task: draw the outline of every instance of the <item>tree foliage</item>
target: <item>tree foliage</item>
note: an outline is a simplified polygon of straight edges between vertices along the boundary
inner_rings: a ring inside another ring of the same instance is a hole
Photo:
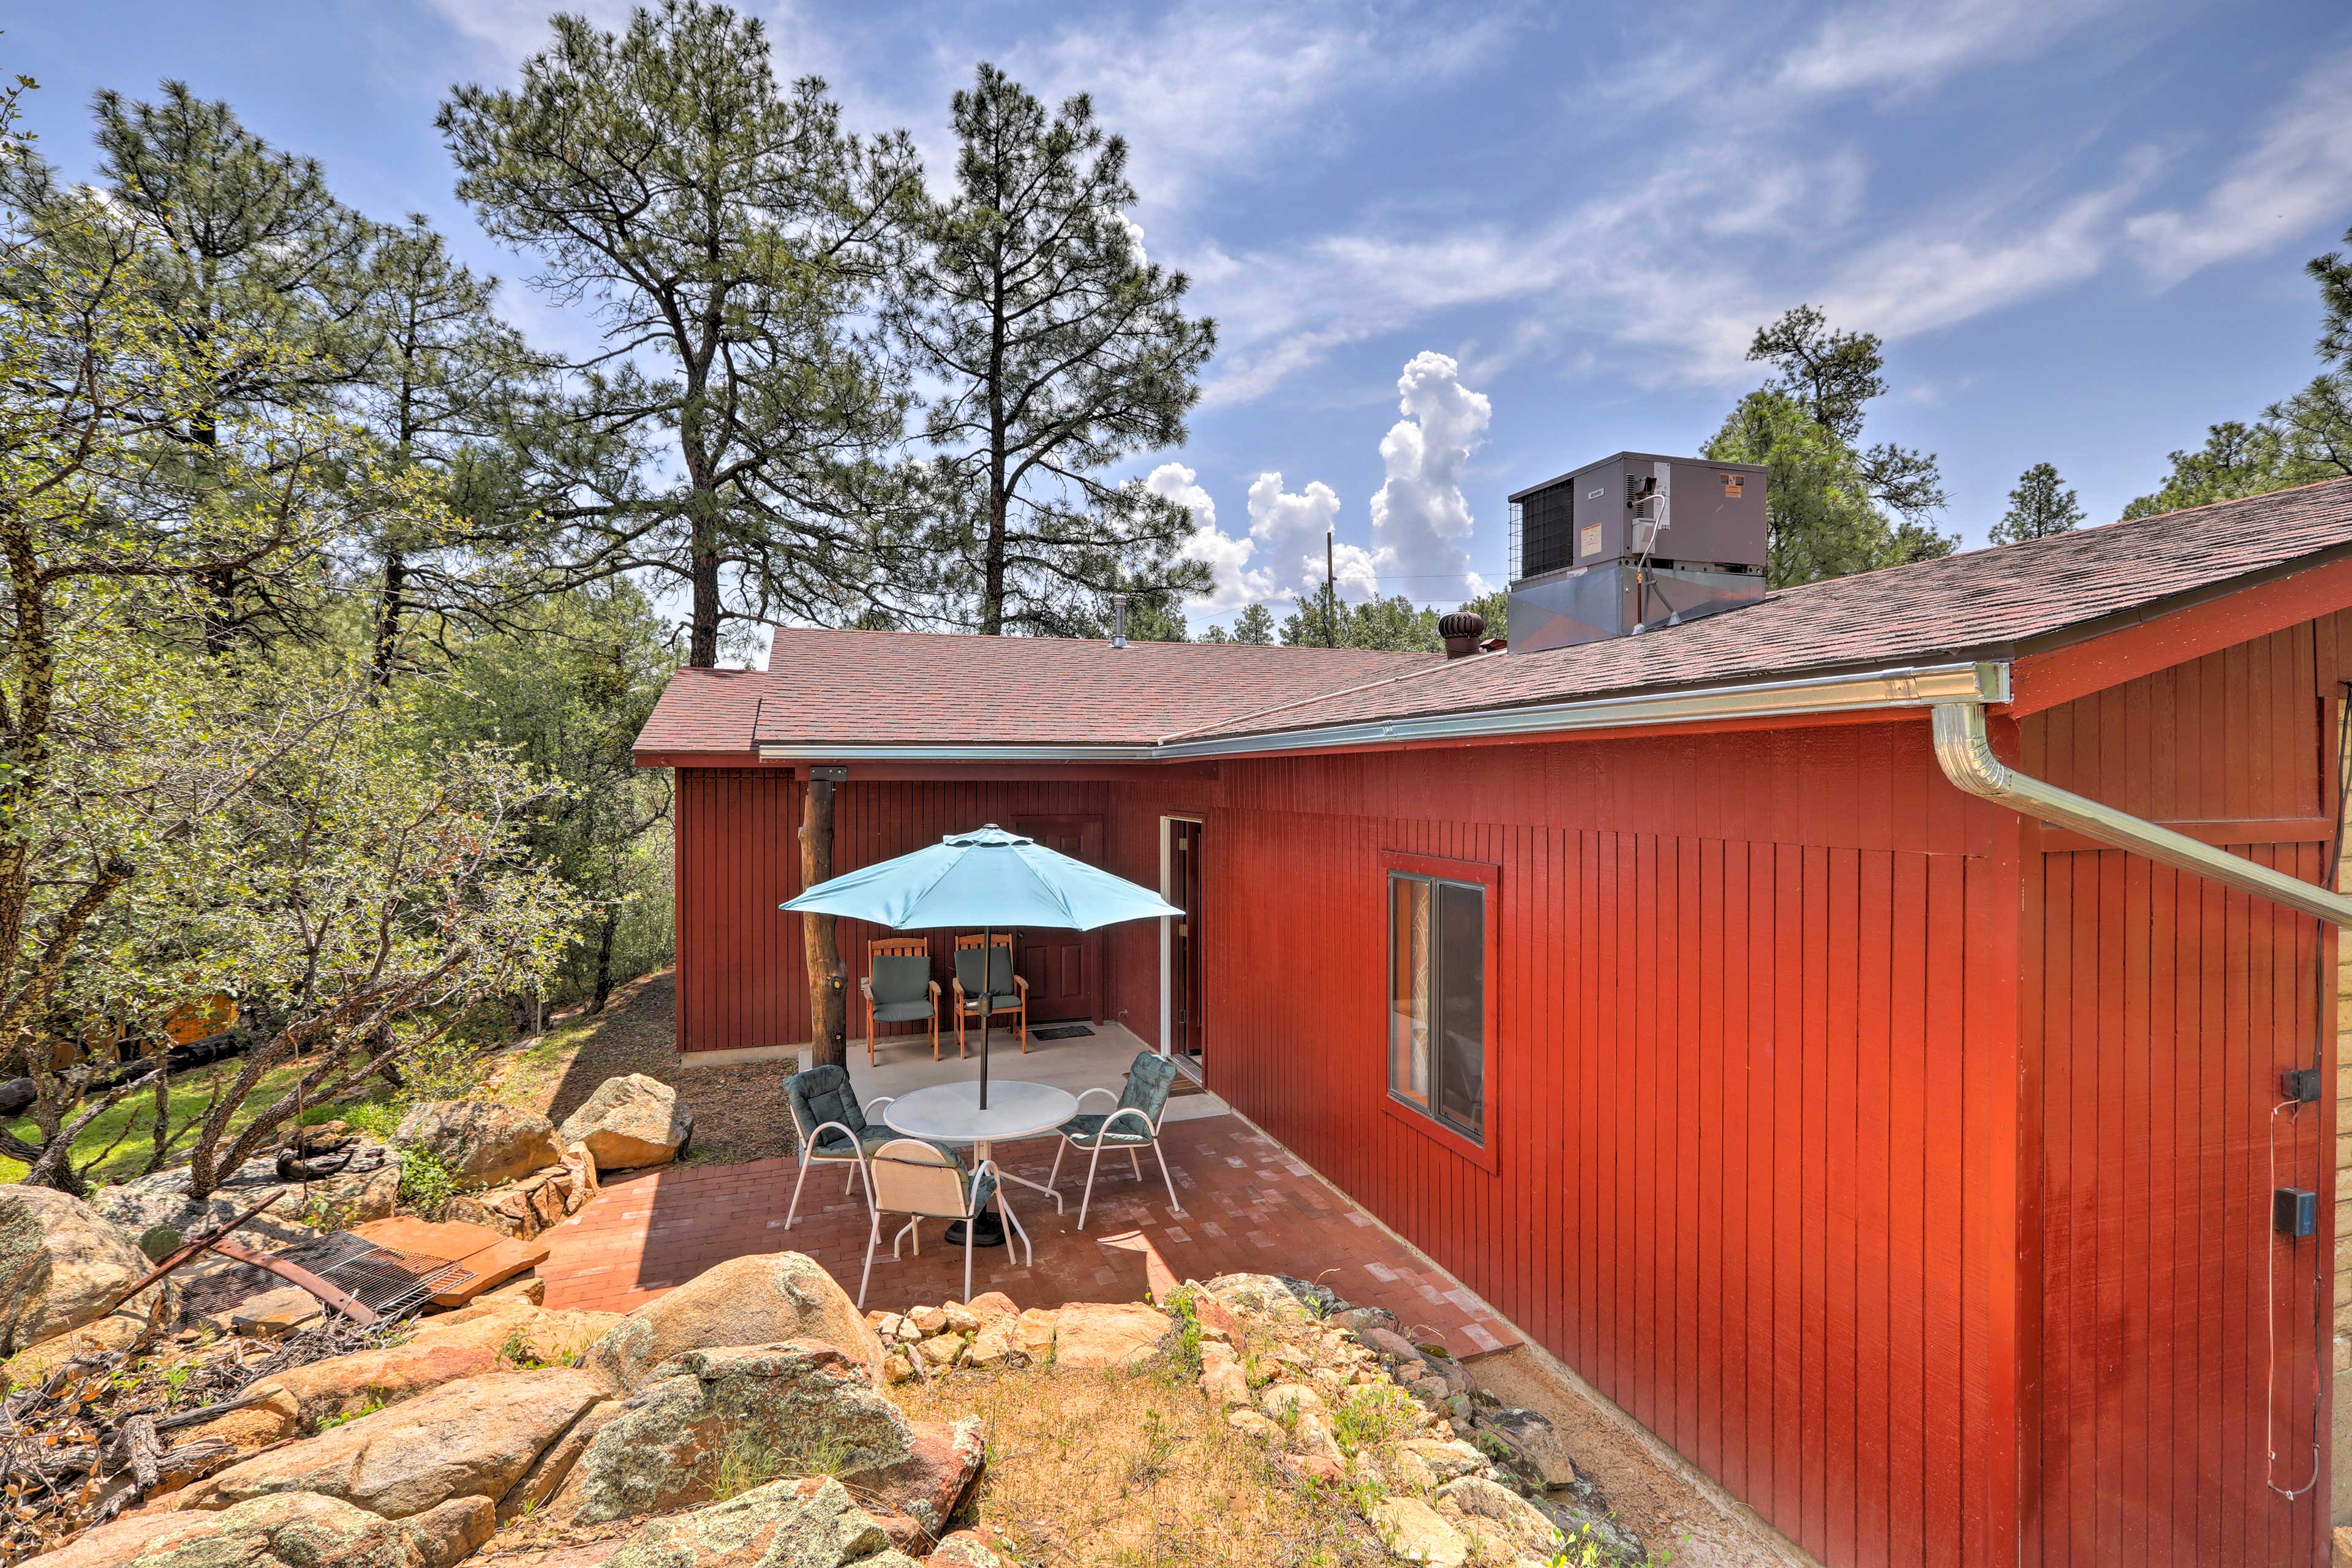
[[[1282,623],[1279,640],[1286,646],[1331,647],[1394,651],[1433,652],[1442,649],[1437,612],[1401,595],[1347,603],[1324,588],[1304,601]]]
[[[2333,250],[2308,261],[2305,270],[2320,289],[2323,322],[2315,348],[2324,370],[2294,395],[2269,405],[2257,421],[2221,421],[2210,426],[2202,447],[2171,451],[2165,480],[2156,490],[2134,499],[2123,510],[2126,519],[2153,515],[2352,475],[2352,257]],[[2345,242],[2352,246],[2352,228],[2347,228]]]
[[[1272,645],[1276,640],[1276,627],[1270,607],[1262,603],[1254,603],[1244,606],[1236,616],[1231,628],[1213,626],[1202,637],[1203,641],[1265,646]]]
[[[2086,518],[2074,490],[2066,487],[2055,466],[2042,461],[2025,470],[2010,494],[2008,510],[1990,531],[1990,542],[1996,545],[2039,539],[2073,531]]]
[[[1701,451],[1712,460],[1760,463],[1768,468],[1769,576],[1777,587],[1948,554],[1957,542],[1934,528],[1933,516],[1947,501],[1934,455],[1888,443],[1862,447],[1865,404],[1885,392],[1880,341],[1872,334],[1832,331],[1817,308],[1799,305],[1757,333],[1748,358],[1772,364],[1777,375],[1738,405]]]
[[[913,204],[909,252],[891,284],[890,324],[919,378],[940,388],[927,408],[923,435],[938,454],[927,467],[924,496],[935,517],[926,603],[909,611],[983,632],[1070,635],[1102,622],[1106,596],[1122,592],[1166,598],[1207,587],[1206,567],[1180,554],[1191,525],[1187,510],[1136,483],[1117,484],[1101,476],[1118,458],[1181,443],[1215,334],[1213,321],[1184,313],[1189,279],[1147,260],[1124,210],[1134,203],[1125,141],[1103,131],[1084,94],[1052,111],[993,66],[981,64],[972,88],[955,94],[952,114],[960,148],[952,193]]]
[[[567,393],[519,433],[553,534],[547,581],[566,585],[633,574],[674,584],[689,597],[688,662],[710,667],[732,626],[851,621],[873,594],[878,569],[872,523],[883,503],[882,461],[903,430],[903,397],[892,367],[859,325],[918,174],[903,134],[865,139],[845,131],[821,79],[778,85],[761,24],[701,0],[665,0],[612,34],[570,14],[554,16],[551,47],[525,61],[516,88],[459,87],[437,119],[460,174],[458,189],[492,236],[538,258],[534,285],[556,302],[591,305],[604,322],[605,352],[574,366]]]

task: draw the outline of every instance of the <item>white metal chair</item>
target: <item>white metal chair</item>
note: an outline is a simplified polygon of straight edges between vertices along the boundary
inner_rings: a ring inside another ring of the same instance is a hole
[[[865,1156],[897,1136],[886,1129],[870,1124],[868,1118],[897,1097],[880,1096],[859,1106],[845,1067],[828,1064],[794,1074],[786,1080],[788,1104],[798,1133],[800,1166],[784,1227],[791,1229],[809,1168],[815,1163],[842,1163],[850,1167],[844,1194],[854,1191],[865,1174]]]
[[[961,1220],[966,1223],[964,1300],[971,1300],[973,1226],[994,1197],[1009,1230],[1022,1241],[1027,1264],[1034,1265],[1034,1248],[1003,1194],[994,1162],[989,1159],[968,1172],[950,1151],[914,1138],[895,1138],[877,1148],[866,1159],[866,1184],[873,1218],[856,1304],[863,1310],[883,1213],[898,1213],[910,1217],[893,1237],[893,1258],[898,1258],[900,1242],[912,1236],[916,1256],[919,1256],[919,1223],[923,1217]]]
[[[1175,1215],[1184,1214],[1158,1142],[1176,1070],[1171,1059],[1145,1049],[1133,1059],[1124,1090],[1118,1094],[1101,1086],[1087,1089],[1077,1097],[1080,1106],[1093,1094],[1116,1100],[1116,1107],[1107,1113],[1079,1113],[1057,1128],[1061,1140],[1048,1186],[1055,1184],[1064,1154],[1072,1146],[1091,1152],[1078,1227],[1083,1230],[1100,1154],[1106,1146],[1126,1148],[1135,1177],[1141,1181],[1139,1150],[1149,1145],[1160,1165]]]

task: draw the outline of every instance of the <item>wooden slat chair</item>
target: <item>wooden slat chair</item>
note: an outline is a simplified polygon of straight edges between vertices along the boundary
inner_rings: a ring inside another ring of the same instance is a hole
[[[875,1149],[867,1162],[869,1202],[873,1216],[856,1305],[863,1309],[883,1214],[905,1214],[908,1220],[893,1237],[894,1261],[901,1241],[912,1236],[916,1256],[919,1254],[919,1223],[925,1217],[961,1220],[966,1226],[963,1300],[971,1299],[974,1224],[993,1198],[1010,1232],[1023,1243],[1026,1265],[1034,1267],[1034,1251],[1026,1233],[1002,1194],[994,1161],[982,1161],[976,1169],[967,1172],[952,1152],[917,1139],[896,1138]]]
[[[1026,1008],[1028,982],[1013,971],[1012,933],[998,932],[988,955],[984,984],[981,949],[985,936],[975,932],[955,938],[953,996],[960,1059],[966,1054],[967,1019],[979,1020],[984,1009],[991,1016],[1007,1013],[1017,1014],[1021,1048],[1025,1055],[1028,1044]]]
[[[865,1173],[865,1159],[872,1152],[898,1136],[885,1127],[871,1125],[867,1117],[896,1097],[878,1097],[860,1106],[845,1067],[827,1063],[790,1076],[785,1082],[788,1104],[798,1136],[800,1167],[783,1228],[790,1229],[794,1220],[803,1185],[812,1164],[828,1163],[848,1166],[844,1193],[853,1190]]]
[[[941,988],[929,975],[929,939],[917,937],[877,940],[868,944],[868,973],[859,981],[867,1016],[866,1040],[870,1066],[874,1063],[877,1022],[900,1023],[928,1021],[935,1061],[940,1058],[940,1040],[938,1007]]]
[[[1090,1152],[1089,1163],[1078,1227],[1084,1228],[1097,1167],[1104,1147],[1126,1148],[1135,1177],[1141,1181],[1139,1150],[1150,1146],[1160,1165],[1175,1215],[1184,1214],[1158,1142],[1176,1071],[1173,1060],[1146,1049],[1134,1058],[1125,1087],[1109,1112],[1076,1114],[1056,1130],[1061,1139],[1048,1186],[1055,1185],[1065,1152],[1073,1147]],[[1082,1105],[1092,1095],[1111,1096],[1112,1090],[1099,1087],[1085,1090],[1077,1099]]]

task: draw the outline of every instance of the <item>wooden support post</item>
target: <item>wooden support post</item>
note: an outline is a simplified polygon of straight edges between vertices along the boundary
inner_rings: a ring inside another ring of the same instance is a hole
[[[805,966],[811,992],[812,1062],[804,1065],[846,1065],[845,1018],[845,969],[839,952],[834,915],[803,913]],[[803,825],[800,828],[802,886],[804,890],[833,877],[834,811],[836,784],[833,778],[814,775],[805,785]]]

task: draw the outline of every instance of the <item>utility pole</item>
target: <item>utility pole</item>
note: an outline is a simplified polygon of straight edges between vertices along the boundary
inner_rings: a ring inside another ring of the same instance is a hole
[[[1327,523],[1327,581],[1325,605],[1326,637],[1327,647],[1336,647],[1336,633],[1337,607],[1334,562],[1335,551],[1333,525]]]

